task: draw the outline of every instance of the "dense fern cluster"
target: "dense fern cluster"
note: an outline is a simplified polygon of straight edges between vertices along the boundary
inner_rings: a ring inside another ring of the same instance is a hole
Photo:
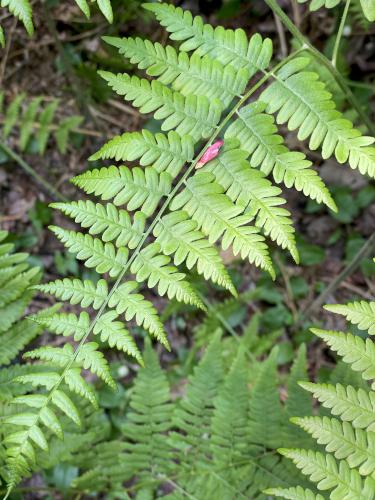
[[[35,141],[35,148],[40,155],[44,154],[50,135],[54,136],[58,150],[62,153],[66,152],[70,134],[83,122],[83,116],[73,115],[62,119],[57,122],[55,116],[60,101],[54,99],[42,108],[42,97],[36,97],[27,103],[25,94],[19,94],[8,104],[5,103],[5,98],[4,93],[0,93],[0,115],[2,115],[1,130],[2,137],[6,139],[17,128],[18,141],[18,145],[21,151],[25,151],[29,147],[31,140]]]
[[[139,348],[124,321],[134,320],[167,348],[169,344],[156,308],[139,290],[140,286],[154,288],[159,295],[202,308],[203,302],[187,278],[186,270],[194,268],[206,278],[236,294],[235,288],[220,256],[219,247],[241,257],[274,275],[268,247],[270,239],[298,260],[293,224],[280,188],[272,183],[293,187],[335,211],[335,204],[322,180],[303,153],[288,150],[276,126],[283,123],[302,140],[309,139],[310,150],[321,148],[323,158],[335,156],[338,161],[371,176],[375,176],[374,138],[364,136],[336,109],[331,95],[315,73],[305,70],[309,60],[294,54],[270,69],[272,42],[256,34],[248,40],[244,31],[213,28],[188,12],[168,4],[152,3],[146,5],[170,34],[171,39],[181,42],[178,49],[139,39],[107,39],[153,80],[126,74],[100,73],[110,86],[143,113],[152,114],[160,123],[161,132],[142,131],[122,134],[103,146],[93,159],[113,159],[123,162],[138,161],[142,168],[125,165],[98,166],[74,178],[72,182],[86,193],[95,195],[100,201],[82,200],[53,205],[81,225],[85,232],[52,227],[54,234],[88,267],[106,276],[96,281],[67,278],[36,287],[40,290],[85,309],[77,314],[64,312],[38,315],[32,319],[55,334],[72,338],[62,347],[43,346],[30,352],[27,357],[47,365],[49,370],[19,379],[32,384],[39,392],[24,397],[25,411],[13,417],[21,429],[10,440],[8,450],[9,490],[32,469],[36,447],[47,448],[46,432],[61,436],[60,411],[78,425],[81,421],[75,400],[77,396],[97,405],[91,385],[81,375],[87,369],[110,386],[116,387],[100,346],[103,342],[144,363]],[[219,136],[225,141],[218,155],[206,164],[203,155]],[[269,79],[273,80],[253,103],[246,102]],[[252,85],[251,79],[260,75],[261,79]],[[111,278],[117,279],[113,287],[109,285]],[[91,333],[96,341],[87,341]]]
[[[227,371],[223,364],[223,352],[220,336],[216,333],[206,352],[190,377],[183,395],[179,400],[172,402],[171,391],[165,372],[160,368],[155,351],[148,344],[144,353],[145,367],[137,374],[130,399],[128,412],[121,427],[121,436],[116,440],[100,444],[88,451],[84,450],[75,457],[76,462],[84,471],[72,484],[72,488],[87,492],[107,490],[113,492],[134,492],[134,497],[179,499],[188,497],[200,499],[213,498],[261,498],[261,491],[276,479],[281,486],[291,481],[295,484],[302,480],[289,465],[287,460],[276,455],[273,449],[281,443],[305,443],[309,441],[287,420],[297,407],[301,416],[311,413],[311,400],[297,384],[298,379],[306,377],[305,349],[301,348],[288,379],[288,399],[286,405],[281,405],[278,389],[277,350],[273,352],[268,360],[259,364],[249,363],[246,356],[246,342],[244,338],[225,363],[231,365]],[[131,480],[129,488],[123,486]]]
[[[349,364],[353,370],[360,373],[365,384],[359,388],[352,385],[301,382],[302,388],[311,393],[328,411],[321,416],[307,416],[300,418],[293,417],[292,421],[316,440],[318,444],[325,447],[326,453],[310,449],[297,449],[294,444],[292,449],[280,449],[281,454],[291,459],[296,465],[320,490],[329,491],[329,499],[360,499],[369,500],[375,498],[375,457],[374,453],[375,435],[375,402],[374,383],[370,386],[367,382],[375,379],[375,352],[373,340],[356,334],[313,329],[312,332],[327,343],[330,348],[340,356],[344,362]],[[367,330],[370,335],[375,334],[375,302],[360,301],[342,305],[326,305],[327,310],[343,315],[361,330]],[[300,488],[270,489],[269,493],[280,497],[299,500],[311,498],[322,499],[321,494],[315,497],[312,491]]]

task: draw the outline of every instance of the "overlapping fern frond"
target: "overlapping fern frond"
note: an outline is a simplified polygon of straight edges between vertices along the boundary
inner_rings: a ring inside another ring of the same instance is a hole
[[[22,319],[23,313],[31,301],[33,293],[29,288],[39,282],[41,275],[39,268],[34,267],[30,267],[26,260],[28,257],[28,253],[13,253],[14,245],[10,243],[3,242],[7,236],[7,232],[0,230],[0,336],[1,340],[0,349],[0,365],[6,365],[10,363],[27,344],[43,330],[40,326],[26,319]]]
[[[204,24],[201,18],[168,4],[151,3],[146,5],[170,34],[170,39],[182,42],[178,48],[129,39],[109,39],[112,45],[155,79],[126,74],[100,73],[112,88],[144,113],[151,113],[160,123],[161,132],[144,131],[123,134],[102,147],[94,158],[126,162],[138,160],[143,168],[126,165],[98,166],[72,180],[84,192],[97,196],[99,202],[81,201],[54,205],[82,226],[80,231],[52,228],[64,245],[89,267],[106,276],[97,283],[69,278],[41,286],[41,290],[88,309],[76,314],[61,312],[36,319],[55,333],[76,339],[78,347],[40,348],[29,355],[34,359],[41,359],[53,368],[50,374],[34,375],[34,385],[43,387],[48,395],[19,419],[22,434],[9,449],[10,489],[31,466],[35,431],[41,436],[51,423],[45,416],[51,406],[66,410],[72,420],[78,422],[77,413],[65,387],[93,402],[92,396],[80,373],[87,368],[110,385],[114,385],[98,342],[89,339],[89,334],[143,363],[140,351],[124,319],[133,318],[168,348],[168,342],[156,309],[137,287],[142,285],[155,290],[158,295],[203,308],[202,301],[188,280],[186,269],[195,268],[201,275],[237,294],[219,254],[219,246],[273,274],[268,239],[289,251],[298,262],[293,225],[280,190],[267,176],[289,188],[293,187],[334,210],[336,206],[323,182],[302,153],[289,151],[278,132],[276,124],[285,122],[303,138],[310,137],[310,149],[322,146],[325,159],[335,153],[338,160],[371,175],[375,174],[375,149],[370,146],[374,139],[362,136],[335,109],[331,97],[315,74],[305,71],[306,59],[292,55],[267,72],[272,56],[272,42],[256,34],[249,40],[243,30],[229,30]],[[247,90],[250,78],[259,72],[275,80],[254,104],[246,104],[258,87],[258,83]],[[213,142],[220,136],[225,140],[221,149]],[[311,96],[302,102],[299,92],[304,90]],[[117,280],[111,290],[108,284],[111,277]],[[133,276],[130,281],[122,281],[130,272]],[[277,113],[276,123],[269,113]],[[311,93],[307,87],[307,82],[314,87]]]
[[[367,382],[375,379],[375,352],[373,340],[369,338],[363,339],[359,336],[348,333],[312,329],[313,333],[324,340],[352,369],[359,372],[365,384],[364,388],[356,388],[351,385],[345,386],[341,384],[318,384],[307,382],[301,382],[302,387],[320,401],[323,406],[329,410],[332,416],[308,416],[291,418],[294,423],[313,437],[321,445],[325,447],[326,453],[309,449],[280,449],[281,454],[291,459],[300,470],[322,491],[327,491],[330,499],[371,499],[375,497],[375,393]],[[373,318],[371,321],[372,304],[363,301],[342,305],[325,306],[329,310],[347,316],[350,321],[372,334]],[[300,499],[307,498],[315,498],[312,492],[299,489],[275,489],[268,490],[268,493],[279,497]]]
[[[21,151],[25,151],[33,140],[36,146],[32,150],[36,150],[40,156],[44,154],[50,136],[54,137],[58,149],[61,153],[65,153],[67,149],[70,134],[77,129],[83,120],[83,116],[74,115],[61,119],[57,121],[55,116],[58,108],[59,100],[53,100],[45,106],[42,106],[42,97],[35,97],[28,103],[25,94],[21,93],[8,103],[5,103],[5,98],[4,93],[0,93],[0,115],[2,115],[1,135],[6,139],[13,131],[17,130],[18,142],[18,146]]]
[[[257,417],[255,407],[263,408],[263,416],[270,409],[264,399],[268,389],[266,374],[276,388],[279,382],[276,367],[276,350],[268,363],[259,362],[259,373],[253,384],[254,370],[258,371],[253,362],[249,363],[243,343],[237,349],[230,367],[225,369],[220,335],[216,332],[201,359],[188,380],[186,388],[178,401],[172,401],[171,388],[151,346],[147,344],[144,355],[145,368],[141,368],[135,380],[128,411],[121,427],[121,437],[114,441],[98,444],[93,450],[83,451],[76,458],[83,472],[71,485],[78,490],[92,492],[92,484],[110,486],[110,490],[126,494],[132,490],[141,491],[150,498],[154,496],[172,499],[191,497],[201,500],[208,498],[261,498],[261,490],[277,478],[281,485],[291,480],[296,486],[303,476],[298,477],[285,459],[276,456],[269,445],[258,446],[257,431],[252,424]],[[303,406],[304,397],[293,376],[288,383],[288,402],[293,400]],[[273,410],[285,431],[295,427],[287,421],[289,413],[276,397],[277,406]],[[301,372],[301,367],[306,365],[305,352],[302,348],[293,369]],[[283,432],[279,432],[278,439],[273,444],[277,446],[286,440]],[[267,432],[269,421],[260,422],[262,433]],[[171,492],[164,496],[162,485],[168,486]],[[294,442],[303,443],[305,438],[294,436]],[[128,491],[124,483],[130,480],[133,484]]]

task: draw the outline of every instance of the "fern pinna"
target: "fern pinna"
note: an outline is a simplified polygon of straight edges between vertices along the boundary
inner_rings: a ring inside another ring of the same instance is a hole
[[[43,107],[42,103],[43,99],[41,96],[34,97],[29,103],[26,99],[26,95],[22,93],[18,95],[8,103],[5,102],[5,96],[3,92],[0,92],[0,112],[2,124],[1,135],[4,139],[8,138],[12,132],[17,129],[18,141],[18,147],[22,152],[27,150],[33,140],[38,154],[43,155],[45,152],[49,138],[53,135],[59,152],[66,153],[70,134],[82,123],[83,117],[78,115],[74,115],[61,119],[57,121],[55,116],[60,102],[56,98]]]
[[[110,290],[104,277],[97,282],[67,278],[37,287],[61,299],[97,311],[92,320],[86,310],[77,315],[65,312],[35,318],[54,333],[73,337],[78,344],[74,347],[69,343],[62,347],[42,347],[29,353],[28,357],[46,362],[53,367],[50,374],[34,378],[34,385],[45,390],[40,397],[24,398],[29,410],[18,419],[22,432],[14,436],[15,443],[9,450],[9,490],[32,466],[36,434],[44,435],[44,427],[55,427],[45,416],[52,404],[58,407],[78,423],[77,412],[69,394],[75,393],[92,400],[80,374],[82,369],[88,369],[110,385],[115,386],[98,342],[87,341],[90,334],[142,362],[141,353],[121,318],[133,319],[169,349],[168,341],[155,307],[137,289],[143,282],[160,295],[199,307],[204,307],[180,266],[194,267],[207,278],[236,294],[217,248],[227,249],[274,275],[265,236],[287,250],[298,261],[293,225],[280,190],[267,176],[289,188],[293,187],[335,211],[335,205],[326,187],[303,153],[288,150],[276,124],[286,124],[290,130],[298,130],[299,139],[309,139],[309,149],[322,148],[323,159],[332,156],[365,174],[375,176],[375,150],[371,145],[375,139],[364,136],[336,110],[330,94],[315,73],[305,70],[310,60],[295,53],[268,70],[273,53],[271,41],[256,34],[248,40],[244,31],[212,27],[188,12],[168,4],[150,3],[144,7],[153,12],[172,38],[181,42],[178,48],[136,39],[106,38],[153,80],[128,75],[99,72],[112,88],[144,113],[152,113],[160,122],[162,131],[154,134],[146,130],[124,134],[111,140],[92,158],[139,162],[140,167],[119,166],[99,167],[75,177],[72,182],[88,194],[93,194],[108,204],[83,200],[53,205],[87,229],[87,233],[51,227],[58,238],[88,267],[117,280]],[[204,164],[203,155],[220,138],[225,141],[217,157]],[[253,103],[247,104],[248,99],[270,79],[274,80]],[[248,87],[250,81],[259,73],[262,77]],[[122,282],[127,273],[133,274],[133,279]]]
[[[291,459],[300,470],[322,491],[329,491],[329,499],[355,499],[372,500],[375,496],[375,404],[374,381],[370,386],[368,382],[375,380],[375,350],[373,341],[370,337],[364,338],[358,334],[312,329],[313,333],[325,341],[332,350],[342,357],[343,361],[351,366],[352,370],[359,372],[364,382],[364,387],[355,387],[351,385],[301,382],[302,388],[311,393],[323,406],[329,410],[332,416],[309,416],[291,419],[295,424],[308,433],[321,445],[325,447],[326,453],[309,449],[280,449],[281,454]],[[345,316],[349,322],[371,335],[375,334],[375,302],[358,301],[343,305],[328,305],[325,309]],[[315,496],[311,490],[300,487],[287,489],[279,488],[269,489],[268,493],[279,497],[298,500],[314,498],[321,500],[323,495]]]

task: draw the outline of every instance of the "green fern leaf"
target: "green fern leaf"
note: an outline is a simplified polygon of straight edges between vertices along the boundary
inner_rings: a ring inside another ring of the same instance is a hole
[[[157,357],[150,344],[146,343],[144,355],[145,367],[139,371],[134,384],[134,388],[130,400],[130,410],[126,424],[124,428],[124,433],[128,440],[125,444],[127,452],[125,463],[130,470],[130,477],[135,474],[147,482],[154,471],[164,470],[170,466],[171,456],[171,450],[165,438],[165,433],[171,426],[172,405],[170,401],[169,387],[165,372],[161,370]]]
[[[220,339],[217,334],[210,344],[199,364],[195,367],[193,375],[189,377],[189,384],[188,384],[185,397],[180,401],[174,412],[173,421],[175,426],[180,432],[171,434],[171,444],[174,444],[178,449],[187,450],[191,449],[191,453],[184,453],[181,458],[183,463],[190,464],[194,464],[207,450],[209,446],[209,442],[206,437],[210,434],[210,424],[214,409],[213,402],[218,393],[221,381],[223,377],[223,370],[221,356]]]
[[[340,384],[333,385],[327,384],[315,384],[308,382],[302,382],[300,385],[306,390],[312,393],[314,397],[318,399],[325,408],[329,408],[332,414],[339,416],[344,421],[352,422],[355,428],[364,429],[371,431],[375,431],[375,393],[366,391],[362,389],[357,390],[351,386],[346,387]]]
[[[214,282],[225,287],[234,294],[236,293],[232,282],[215,247],[211,245],[201,232],[197,230],[198,224],[194,221],[190,220],[187,213],[182,211],[178,211],[162,217],[162,218],[155,227],[153,233],[156,238],[156,242],[160,244],[162,251],[165,255],[169,255],[174,254],[174,262],[177,267],[184,261],[189,270],[196,265],[198,273],[202,274],[206,279],[210,279]]]
[[[77,316],[73,313],[63,313],[48,315],[31,316],[30,319],[48,328],[52,332],[59,335],[68,336],[74,336],[74,340],[80,341],[88,331],[90,320],[88,313],[84,311]]]
[[[282,449],[278,451],[283,455],[293,460],[296,465],[305,475],[309,476],[312,481],[317,483],[317,487],[321,490],[333,489],[329,497],[333,500],[337,500],[345,498],[372,498],[367,495],[372,487],[374,489],[375,481],[370,477],[363,482],[358,472],[350,469],[346,461],[340,461],[338,464],[331,455],[325,455],[319,452],[300,450],[288,450]]]
[[[323,339],[328,344],[332,350],[336,352],[342,357],[343,361],[350,364],[353,370],[362,372],[362,377],[366,380],[370,380],[375,379],[375,345],[371,339],[364,340],[359,336],[348,333],[321,330],[317,329],[311,329],[312,333]]]
[[[126,56],[133,64],[137,64],[140,69],[146,69],[147,74],[158,78],[160,82],[166,85],[172,84],[173,89],[178,91],[185,96],[190,94],[203,95],[210,99],[218,98],[226,108],[236,96],[241,96],[249,79],[249,72],[247,68],[236,69],[230,65],[225,66],[218,61],[207,56],[202,57],[195,53],[191,58],[184,52],[177,52],[175,48],[171,46],[165,47],[158,43],[154,44],[148,40],[128,38],[104,37],[105,41],[118,48],[120,53]]]
[[[215,182],[212,174],[202,172],[196,174],[187,181],[186,188],[173,199],[170,206],[172,211],[181,209],[187,212],[191,218],[197,222],[199,228],[208,238],[209,242],[213,243],[222,237],[221,246],[225,250],[232,246],[235,255],[240,254],[242,258],[246,258],[260,267],[272,273],[272,266],[264,239],[258,232],[257,228],[245,225],[254,218],[249,214],[241,214],[245,210],[241,206],[233,204],[227,196],[223,194],[223,188]]]
[[[145,128],[140,132],[125,133],[112,139],[107,143],[96,153],[90,157],[90,160],[107,159],[114,159],[117,161],[132,161],[139,160],[140,165],[147,166],[152,165],[157,173],[166,172],[174,178],[176,177],[185,163],[192,161],[194,154],[194,143],[189,134],[181,137],[173,130],[169,131],[167,135],[160,133],[153,134]]]
[[[147,282],[149,288],[156,286],[160,295],[167,295],[169,299],[176,298],[178,301],[197,306],[204,309],[204,305],[194,291],[190,284],[184,280],[185,274],[177,272],[177,269],[173,266],[169,265],[170,258],[160,253],[161,248],[159,244],[155,242],[147,246],[139,253],[138,253],[131,266],[131,272],[136,275],[137,282]]]
[[[274,349],[267,360],[262,364],[254,385],[250,402],[250,415],[249,430],[251,442],[275,449],[282,441],[280,434],[280,429],[282,429],[282,411],[279,394],[277,386],[276,363],[277,349]]]
[[[332,304],[324,306],[326,310],[345,316],[347,320],[351,322],[352,324],[357,325],[359,329],[363,330],[367,330],[370,335],[375,335],[375,302],[358,301],[360,302],[353,302],[346,305]]]
[[[263,41],[259,34],[254,35],[249,42],[243,29],[231,30],[219,26],[214,29],[210,24],[204,24],[200,16],[193,17],[191,13],[169,4],[148,3],[143,7],[153,12],[160,23],[171,34],[170,38],[174,40],[183,41],[179,50],[186,51],[196,50],[199,55],[209,55],[213,58],[219,60],[223,65],[231,64],[237,69],[244,67],[249,69],[249,79],[258,71],[266,69],[272,56],[272,42],[268,38]]]
[[[30,104],[23,115],[20,130],[20,136],[19,143],[21,151],[24,151],[26,148],[30,138],[33,131],[34,122],[39,108],[40,103],[42,99],[41,97],[35,97]]]
[[[104,78],[117,94],[124,96],[126,100],[131,101],[135,107],[139,107],[142,113],[149,113],[154,112],[155,119],[163,121],[161,128],[164,132],[173,129],[181,136],[188,134],[195,140],[210,136],[219,121],[222,110],[222,103],[217,99],[210,100],[204,96],[198,96],[190,94],[186,97],[179,93],[173,91],[158,81],[154,80],[150,83],[147,79],[141,79],[134,75],[120,74],[116,75],[108,72],[100,71],[99,74]]]
[[[237,120],[230,125],[225,134],[226,138],[239,140],[241,149],[247,152],[250,157],[251,167],[257,167],[268,176],[271,172],[276,183],[283,183],[289,188],[293,187],[320,203],[324,203],[333,210],[337,211],[336,205],[324,183],[314,170],[310,168],[312,163],[308,161],[303,153],[290,151],[284,144],[283,138],[277,134],[277,128],[273,117],[263,112],[267,104],[257,101],[240,109]]]
[[[141,294],[133,293],[139,284],[133,281],[129,281],[122,284],[117,288],[109,299],[108,306],[115,309],[118,314],[124,313],[126,321],[131,321],[134,317],[137,324],[143,327],[169,350],[170,348],[164,327],[158,316],[158,312],[151,302],[145,299]]]
[[[169,193],[171,189],[171,177],[168,173],[162,172],[159,176],[155,170],[149,167],[144,170],[138,167],[131,169],[124,166],[119,167],[111,166],[111,167],[92,170],[73,178],[72,182],[87,193],[100,196],[104,201],[114,197],[114,205],[120,205],[127,204],[128,210],[133,211],[139,209],[146,215],[151,215],[155,210],[161,198]]]
[[[113,23],[113,12],[111,2],[110,0],[96,0],[97,3],[100,10],[109,23]]]
[[[29,0],[1,0],[1,7],[7,7],[9,11],[23,23],[27,32],[30,36],[34,33],[34,29],[32,17],[32,12],[31,5]]]
[[[19,118],[19,114],[21,109],[21,106],[25,98],[25,94],[20,92],[10,104],[7,109],[4,120],[4,124],[2,133],[5,138],[7,138],[16,124]]]
[[[50,127],[54,118],[58,105],[58,101],[54,100],[47,105],[41,112],[38,119],[40,127],[38,133],[37,131],[36,139],[38,146],[38,150],[40,155],[44,154],[48,140],[51,131]]]
[[[358,468],[360,475],[369,475],[373,473],[375,469],[375,454],[374,450],[375,440],[375,433],[371,432],[366,432],[360,429],[354,429],[350,423],[346,422],[341,423],[338,419],[324,417],[306,417],[302,418],[294,418],[293,422],[311,434],[317,440],[318,444],[324,445],[327,452],[333,453],[337,459],[345,459],[351,468]]]
[[[324,500],[323,496],[319,494],[316,494],[312,491],[298,486],[294,488],[270,488],[264,491],[265,494],[283,498],[291,500]]]
[[[33,288],[52,295],[64,301],[68,301],[74,305],[79,304],[85,308],[91,306],[96,310],[99,309],[105,300],[108,294],[108,287],[107,282],[103,279],[98,280],[96,284],[89,280],[81,280],[77,278],[63,278],[65,279],[55,281],[40,285],[35,285]]]
[[[52,203],[51,207],[61,210],[64,214],[68,215],[72,218],[84,228],[89,228],[89,234],[96,235],[102,233],[102,240],[105,242],[116,240],[115,243],[117,247],[127,246],[131,249],[136,248],[143,235],[145,229],[146,217],[143,212],[135,212],[133,225],[129,214],[124,210],[118,210],[113,204],[109,203],[105,205],[95,204],[89,200],[80,200],[76,202],[66,203]]]
[[[260,100],[267,103],[267,113],[277,113],[277,123],[282,124],[287,123],[290,130],[298,130],[298,139],[303,140],[310,137],[309,147],[312,151],[322,145],[322,156],[325,160],[334,154],[339,163],[344,163],[348,161],[352,169],[358,168],[361,173],[375,178],[375,147],[370,147],[375,138],[364,136],[354,127],[350,121],[343,118],[340,112],[336,110],[330,93],[325,89],[325,85],[318,80],[318,75],[312,72],[302,71],[310,62],[308,58],[296,58],[283,66],[276,74],[276,81],[268,87],[260,96]]]
[[[115,277],[119,275],[127,261],[128,257],[128,250],[122,246],[116,253],[115,247],[110,243],[103,244],[100,239],[94,238],[87,234],[84,235],[80,233],[63,229],[56,226],[49,227],[71,252],[76,254],[76,259],[85,260],[85,266],[89,268],[95,268],[98,273],[104,273],[108,272],[111,277]]]
[[[108,311],[99,317],[93,330],[93,334],[99,334],[101,341],[108,342],[109,346],[112,347],[116,346],[117,350],[122,350],[131,356],[133,356],[142,366],[143,364],[142,357],[133,339],[123,325],[122,321],[115,321],[118,317],[115,311]]]
[[[5,333],[1,335],[0,356],[0,364],[3,365],[9,364],[26,345],[43,331],[43,327],[26,319],[16,323],[11,327]]]

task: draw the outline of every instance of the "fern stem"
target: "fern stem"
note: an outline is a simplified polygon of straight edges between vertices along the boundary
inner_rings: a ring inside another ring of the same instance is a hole
[[[62,372],[59,379],[51,390],[47,397],[43,406],[39,408],[39,412],[35,421],[35,425],[38,423],[42,410],[50,404],[54,393],[59,387],[63,381],[66,374],[76,360],[82,346],[84,345],[100,317],[103,313],[110,299],[116,290],[146,241],[170,204],[171,200],[177,193],[192,172],[203,155],[233,116],[240,108],[269,78],[274,76],[274,72],[291,60],[300,49],[295,52],[291,53],[288,57],[278,63],[272,70],[268,72],[245,93],[245,94],[229,112],[225,117],[191,164],[184,173],[164,202],[153,221],[144,233],[142,238],[137,246],[112,287],[102,305],[91,322],[87,331],[77,346],[71,359]],[[23,447],[30,438],[30,429],[25,436],[24,441],[18,452],[22,454]],[[8,498],[15,485],[13,480],[9,485],[7,493],[4,500]],[[32,169],[26,164],[27,170]],[[15,155],[22,161],[24,160]],[[12,155],[16,154],[11,151]]]
[[[38,182],[48,192],[56,199],[63,201],[68,201],[62,194],[47,181],[34,170],[27,162],[14,151],[4,143],[5,142],[0,141],[0,148],[4,153],[18,164],[24,170]]]
[[[342,90],[345,96],[352,106],[357,112],[359,116],[370,132],[375,136],[375,126],[365,113],[338,70],[332,65],[331,61],[327,58],[318,50],[310,42],[299,30],[280,7],[277,2],[277,0],[265,0],[265,1],[272,11],[278,16],[289,31],[301,44],[303,48],[310,51],[313,56],[327,68]]]
[[[343,13],[341,19],[340,23],[333,50],[332,60],[332,64],[336,69],[337,63],[337,59],[341,40],[343,33],[344,28],[351,1],[352,0],[346,0],[346,1]]]

